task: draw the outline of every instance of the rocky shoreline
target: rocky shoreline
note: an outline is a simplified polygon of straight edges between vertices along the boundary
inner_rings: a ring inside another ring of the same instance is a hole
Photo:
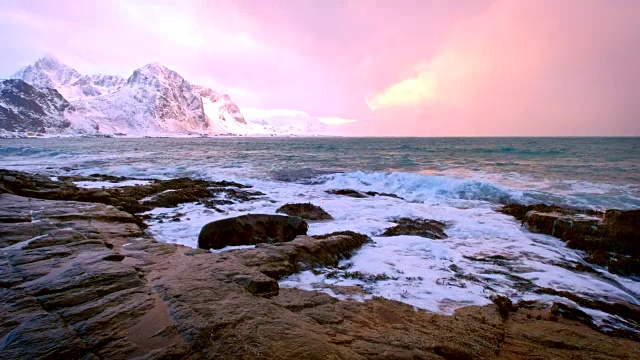
[[[0,354],[7,358],[150,359],[205,358],[234,359],[395,359],[640,358],[640,344],[637,332],[600,329],[584,312],[561,303],[512,302],[503,297],[495,297],[493,305],[463,307],[451,316],[433,314],[396,301],[375,297],[368,301],[340,300],[319,292],[279,288],[278,279],[302,270],[335,265],[369,240],[366,236],[349,231],[312,237],[300,235],[277,242],[277,231],[265,226],[261,240],[251,239],[256,248],[216,252],[157,242],[144,231],[145,212],[156,207],[174,207],[180,203],[199,202],[215,211],[224,201],[245,202],[262,195],[241,184],[187,179],[150,180],[141,185],[98,189],[78,187],[69,181],[95,181],[120,182],[132,179],[101,175],[52,179],[47,176],[0,170]],[[623,259],[638,259],[632,213],[583,214],[592,217],[583,232],[576,233],[576,220],[587,218],[574,211],[511,206],[502,210],[525,222],[530,230],[556,235],[570,215],[572,223],[561,233],[570,246],[591,245],[587,257],[606,252],[610,271]],[[557,291],[551,295],[564,297],[583,306],[615,314],[637,326],[640,322],[638,306],[619,303],[593,303],[572,294]],[[446,237],[445,224],[424,219],[399,219],[388,235],[406,233],[435,238]],[[297,206],[307,213],[319,210],[306,206]],[[282,211],[292,216],[294,206]]]

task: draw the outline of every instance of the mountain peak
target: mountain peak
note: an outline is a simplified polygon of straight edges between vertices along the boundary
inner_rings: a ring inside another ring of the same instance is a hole
[[[11,77],[15,79],[20,79],[28,83],[33,85],[51,88],[58,88],[62,85],[66,85],[78,79],[81,75],[74,69],[62,63],[53,55],[48,53],[37,60],[31,65],[29,65],[21,69]]]
[[[126,82],[129,84],[149,84],[157,82],[174,81],[181,82],[185,80],[182,77],[174,71],[157,62],[152,62],[140,68],[136,69]]]
[[[42,57],[38,59],[35,63],[38,64],[50,66],[58,66],[62,65],[58,58],[54,55],[51,53],[45,53]]]
[[[164,65],[158,62],[153,62],[146,65],[139,69],[140,70],[144,70],[149,71],[155,73],[160,73],[169,72],[173,71]]]

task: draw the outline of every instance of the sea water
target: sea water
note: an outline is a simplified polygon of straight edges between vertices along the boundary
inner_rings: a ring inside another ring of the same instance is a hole
[[[640,138],[232,138],[60,139],[0,139],[0,168],[44,172],[52,176],[101,173],[140,178],[169,178],[186,176],[211,180],[230,180],[250,185],[266,195],[252,201],[221,206],[221,213],[196,204],[184,204],[172,209],[158,208],[150,212],[149,231],[157,240],[195,247],[200,228],[209,221],[249,213],[272,213],[284,203],[310,202],[322,207],[334,217],[333,221],[310,222],[309,235],[350,229],[371,236],[373,242],[366,245],[337,268],[306,271],[281,280],[281,286],[320,290],[335,296],[362,299],[377,296],[398,300],[426,310],[449,313],[464,305],[482,305],[490,302],[489,297],[496,294],[509,296],[512,300],[531,299],[572,303],[568,300],[534,293],[535,287],[547,287],[595,299],[640,304],[640,280],[610,274],[603,268],[595,267],[595,274],[570,270],[570,264],[583,263],[584,253],[566,247],[562,241],[549,236],[529,233],[515,219],[494,211],[505,203],[543,203],[594,209],[640,209]],[[379,237],[399,217],[427,218],[446,222],[448,239],[434,240],[411,236]],[[326,190],[343,188],[396,194],[403,199],[381,196],[360,199],[328,194]],[[624,326],[624,321],[592,310],[584,309],[601,322]],[[114,186],[108,183],[83,183],[79,186]],[[176,214],[181,218],[179,222],[160,221]],[[355,287],[359,292],[342,292]]]

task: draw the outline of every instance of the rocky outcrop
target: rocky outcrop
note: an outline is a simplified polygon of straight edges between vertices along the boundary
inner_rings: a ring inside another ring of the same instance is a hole
[[[399,302],[376,298],[362,302],[342,301],[319,292],[279,288],[277,279],[303,269],[335,264],[367,241],[366,236],[346,232],[314,237],[300,236],[290,242],[258,245],[253,249],[234,250],[217,254],[173,244],[158,243],[143,232],[130,214],[100,203],[37,199],[2,193],[0,199],[0,353],[7,359],[49,359],[53,358],[112,359],[142,358],[149,359],[398,359],[631,358],[640,358],[640,343],[619,337],[608,336],[583,323],[589,319],[565,305],[553,307],[533,302],[506,306],[507,300],[500,300],[501,315],[496,305],[464,307],[451,316],[428,313]]]
[[[584,260],[602,266],[607,266],[609,271],[613,273],[630,276],[640,276],[640,210],[608,210],[604,212],[566,208],[541,204],[528,206],[517,204],[508,204],[497,211],[516,217],[529,231],[553,236],[565,241],[569,247],[587,251],[588,255]]]
[[[190,202],[201,202],[210,207],[216,207],[215,197],[222,196],[225,203],[242,202],[258,198],[264,194],[257,192],[245,190],[248,186],[232,182],[225,181],[217,182],[184,178],[165,180],[155,180],[149,179],[150,184],[97,189],[93,188],[79,188],[70,181],[106,181],[116,183],[128,180],[140,180],[130,178],[96,174],[88,176],[61,176],[59,181],[53,181],[46,175],[28,175],[14,171],[0,170],[0,189],[18,195],[42,199],[57,200],[66,200],[102,203],[133,214],[137,214],[158,207],[174,207],[180,204]]]
[[[356,190],[350,189],[333,189],[325,191],[330,194],[346,196],[356,198],[364,198],[376,196],[381,196],[403,199],[397,195],[390,193],[384,193],[372,191],[362,192]]]
[[[307,220],[331,220],[334,218],[332,216],[319,206],[309,203],[298,203],[294,204],[286,204],[277,209],[275,213],[283,213],[291,216],[295,216],[300,217]]]
[[[60,132],[68,128],[71,124],[66,115],[74,109],[72,105],[54,89],[49,88],[35,87],[21,80],[0,80],[0,128],[10,132],[30,132],[37,133]]]
[[[636,210],[607,210],[604,215],[602,226],[602,231],[606,234],[605,236],[613,241],[613,251],[631,255],[640,255],[640,209]]]
[[[227,246],[252,245],[263,243],[268,243],[285,242],[293,240],[297,235],[305,235],[308,229],[307,223],[302,219],[298,217],[264,214],[249,214],[246,215],[218,220],[207,224],[202,228],[198,238],[198,247],[204,249],[220,249]]]
[[[423,219],[400,218],[391,220],[398,225],[386,229],[382,234],[382,236],[389,236],[408,235],[419,236],[434,239],[444,239],[448,237],[444,231],[446,224],[435,220]]]
[[[335,189],[333,190],[327,190],[326,192],[329,194],[339,195],[351,197],[356,198],[365,198],[368,196],[363,193],[352,189]]]

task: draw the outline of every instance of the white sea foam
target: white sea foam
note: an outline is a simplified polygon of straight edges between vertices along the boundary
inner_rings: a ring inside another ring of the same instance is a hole
[[[398,300],[420,308],[443,313],[451,313],[457,308],[470,304],[483,305],[490,302],[489,297],[495,294],[506,295],[513,300],[536,299],[543,301],[563,301],[567,299],[532,293],[536,286],[568,291],[590,298],[639,304],[640,282],[606,273],[594,274],[567,270],[572,263],[582,262],[583,253],[569,248],[561,241],[550,236],[528,233],[515,219],[495,211],[496,205],[485,201],[463,199],[438,195],[438,190],[431,189],[432,196],[423,195],[406,201],[390,197],[378,196],[360,199],[328,194],[325,190],[343,187],[390,192],[397,189],[400,195],[408,196],[400,188],[376,186],[374,181],[364,184],[349,176],[337,177],[324,183],[309,185],[258,180],[245,180],[266,196],[254,201],[223,206],[223,214],[195,204],[184,204],[174,209],[155,209],[149,213],[157,218],[150,221],[150,231],[158,240],[196,247],[198,233],[203,225],[213,220],[250,213],[274,213],[279,206],[293,202],[311,202],[324,208],[333,216],[335,220],[309,222],[309,234],[313,235],[345,230],[352,230],[372,236],[373,242],[364,246],[336,269],[321,269],[299,273],[281,280],[280,286],[318,290],[340,298],[353,297],[337,290],[341,287],[355,286],[362,289],[362,293],[354,296],[357,301],[375,296]],[[435,240],[412,236],[379,237],[385,228],[395,225],[389,220],[399,217],[427,218],[446,222],[449,239]],[[461,182],[438,187],[457,190]],[[181,214],[179,223],[166,220],[177,213]]]

